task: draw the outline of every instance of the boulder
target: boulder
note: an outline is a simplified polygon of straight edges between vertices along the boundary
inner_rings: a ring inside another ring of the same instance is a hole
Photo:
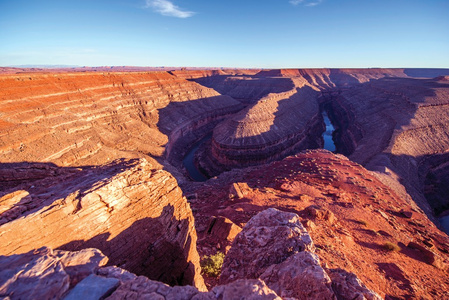
[[[283,297],[302,299],[335,299],[334,293],[331,286],[331,280],[325,271],[320,265],[319,259],[317,255],[308,251],[304,251],[292,255],[283,262],[279,264],[269,266],[260,277],[272,289],[280,296]]]
[[[98,249],[87,249],[77,252],[55,251],[46,247],[45,247],[25,253],[8,256],[0,256],[0,297],[12,299],[61,299],[65,293],[69,290],[71,282],[74,283],[91,275],[101,266],[107,262],[107,258]]]
[[[227,241],[232,242],[236,236],[242,229],[237,225],[227,218],[222,216],[212,217],[208,227],[207,233],[214,239],[219,240],[217,241],[222,241],[226,240]]]
[[[332,287],[338,299],[345,300],[354,300],[352,299],[361,300],[381,300],[382,298],[376,293],[366,287],[355,274],[346,271],[341,269],[331,269],[326,271],[327,272],[332,281]]]
[[[235,239],[224,261],[220,278],[220,283],[224,284],[239,279],[257,279],[269,266],[283,262],[289,257],[299,252],[307,250],[314,250],[314,245],[308,233],[300,221],[299,216],[293,213],[282,212],[274,208],[270,208],[258,214],[249,221]]]
[[[91,274],[74,287],[64,299],[65,300],[76,300],[80,299],[87,300],[94,300],[103,299],[110,295],[119,285],[120,281],[114,278],[106,278],[98,276]]]
[[[234,198],[241,199],[243,198],[251,192],[251,188],[249,187],[247,183],[243,182],[236,182],[238,183],[233,183],[230,187],[229,194],[230,198]]]
[[[441,270],[445,270],[448,269],[449,265],[447,261],[433,251],[424,246],[414,242],[409,242],[407,247],[417,250],[421,253],[422,259],[425,262],[430,265],[432,265],[437,268]]]
[[[234,299],[263,300],[279,300],[283,299],[280,297],[272,290],[260,279],[240,279],[228,284],[215,287],[210,293],[213,297],[210,299]],[[195,299],[203,299],[201,298],[192,298]]]

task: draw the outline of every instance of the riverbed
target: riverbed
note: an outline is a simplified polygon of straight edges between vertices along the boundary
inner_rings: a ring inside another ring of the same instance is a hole
[[[194,161],[196,152],[201,145],[212,137],[212,134],[209,134],[203,138],[195,143],[193,145],[183,160],[183,164],[187,171],[190,177],[195,181],[199,182],[203,182],[207,180],[208,178],[198,170],[196,166]]]
[[[326,129],[324,133],[323,132],[324,145],[324,149],[334,152],[336,149],[335,143],[334,142],[332,138],[332,134],[335,129],[330,120],[326,112],[324,110],[322,114],[326,127]]]

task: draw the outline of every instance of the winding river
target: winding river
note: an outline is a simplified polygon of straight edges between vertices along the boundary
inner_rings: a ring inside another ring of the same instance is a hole
[[[323,111],[322,115],[326,126],[326,129],[324,133],[323,132],[324,145],[324,149],[334,152],[336,149],[335,143],[334,142],[332,138],[332,134],[334,130],[334,127],[330,121],[329,116],[328,118],[327,112]]]
[[[183,164],[187,171],[190,177],[195,181],[199,182],[203,182],[207,180],[208,178],[201,173],[197,168],[194,162],[195,154],[198,149],[201,145],[212,137],[212,134],[209,134],[203,138],[195,143],[193,145],[183,160]]]
[[[200,182],[205,182],[208,178],[198,170],[194,162],[195,154],[198,149],[201,145],[212,137],[212,134],[209,134],[203,138],[195,143],[193,145],[183,160],[183,164],[187,171],[190,177],[195,181]],[[334,130],[334,127],[330,121],[329,117],[324,110],[322,114],[326,126],[326,130],[323,134],[324,144],[324,149],[334,152],[336,149],[335,144],[332,138],[332,134]]]

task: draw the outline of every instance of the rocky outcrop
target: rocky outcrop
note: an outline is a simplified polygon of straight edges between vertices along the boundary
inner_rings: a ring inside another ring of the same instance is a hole
[[[144,298],[165,300],[163,299],[196,300],[234,299],[267,300],[282,300],[275,292],[268,288],[264,282],[260,280],[239,280],[226,285],[217,286],[207,293],[202,293],[192,287],[169,287],[158,282],[151,281],[144,277],[139,277],[133,281],[130,281],[120,286],[108,299],[140,299]]]
[[[52,167],[47,178],[17,187],[15,192],[4,195],[1,199],[9,199],[6,209],[1,210],[1,220],[7,220],[0,227],[0,255],[8,255],[25,252],[43,246],[68,250],[80,250],[86,248],[98,248],[109,257],[111,263],[136,273],[171,284],[192,284],[203,290],[204,286],[200,273],[199,258],[196,248],[196,233],[191,210],[176,181],[168,172],[154,169],[148,161],[143,159],[118,162],[103,167],[78,169],[71,168],[66,172],[60,171],[64,175],[52,174]]]
[[[227,285],[216,287],[209,292],[202,292],[191,286],[179,286],[171,287],[161,282],[151,280],[143,276],[137,276],[118,267],[103,267],[108,258],[96,249],[87,249],[77,252],[54,250],[45,247],[24,254],[8,256],[0,256],[0,297],[13,300],[18,299],[86,299],[92,300],[105,299],[180,299],[191,300],[235,299],[239,298],[252,299],[280,300],[276,293],[267,287],[262,280],[239,280]]]
[[[109,259],[96,249],[86,249],[76,252],[54,250],[44,247],[24,254],[7,256],[0,256],[0,297],[8,299],[60,299],[65,296],[70,288],[76,285],[85,278],[96,273],[99,268],[105,264]],[[117,287],[119,280],[114,280]]]
[[[348,282],[345,288],[347,294],[360,293],[357,282],[362,282],[370,290],[385,298],[416,298],[431,299],[444,297],[449,285],[444,267],[449,265],[449,238],[434,225],[420,208],[406,197],[402,197],[399,192],[382,183],[374,172],[369,171],[341,155],[337,155],[324,150],[309,150],[270,164],[242,169],[235,169],[210,180],[193,191],[197,196],[191,207],[195,212],[197,227],[202,238],[199,244],[200,255],[211,255],[209,237],[205,233],[209,220],[201,216],[210,215],[224,216],[240,226],[248,223],[252,217],[269,208],[296,213],[313,241],[315,253],[319,258],[320,266],[331,279],[334,287],[338,286],[340,281]],[[230,186],[234,183],[245,183],[252,191],[242,198],[230,197]],[[253,265],[236,255],[235,273],[244,273],[245,267]],[[274,278],[281,266],[286,279],[294,272],[281,262],[270,275]],[[241,250],[241,257],[264,257],[253,254],[250,243],[245,251]],[[338,279],[332,279],[333,270],[343,270],[348,273]],[[385,243],[396,244],[398,251],[385,250]],[[263,255],[269,252],[270,242],[259,252]],[[411,247],[407,247],[411,241],[421,246],[421,249]],[[268,286],[276,291],[274,287],[268,284],[268,279],[264,277]],[[238,235],[233,242],[240,240]],[[229,255],[233,252],[231,247]]]
[[[300,299],[334,299],[334,293],[331,286],[331,280],[323,268],[321,268],[319,259],[316,254],[306,251],[294,254],[281,263],[268,267],[260,277],[262,280],[282,297]]]
[[[253,218],[247,223],[242,232],[239,233],[234,241],[230,250],[225,258],[220,279],[220,283],[227,283],[239,279],[247,278],[252,279],[258,278],[269,266],[283,262],[289,257],[294,254],[306,250],[313,251],[314,247],[311,239],[307,232],[300,222],[299,217],[292,213],[283,213],[273,208],[259,214]]]
[[[221,283],[228,283],[241,278],[260,278],[272,289],[283,298],[303,299],[364,299],[364,295],[368,295],[367,299],[381,299],[377,294],[366,288],[354,274],[349,274],[355,279],[351,280],[342,280],[336,275],[330,278],[328,274],[320,265],[320,260],[314,252],[315,248],[309,234],[300,221],[299,216],[293,213],[282,212],[273,208],[271,208],[260,213],[251,219],[236,238],[224,261],[220,278]],[[331,278],[336,278],[335,283]],[[337,289],[333,289],[334,285]]]

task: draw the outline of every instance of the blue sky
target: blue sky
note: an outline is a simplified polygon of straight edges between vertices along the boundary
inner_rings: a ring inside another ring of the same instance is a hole
[[[240,0],[27,0],[0,0],[0,66],[34,64],[97,66],[113,65],[156,66],[298,68],[325,67],[434,67],[449,68],[449,0]]]

